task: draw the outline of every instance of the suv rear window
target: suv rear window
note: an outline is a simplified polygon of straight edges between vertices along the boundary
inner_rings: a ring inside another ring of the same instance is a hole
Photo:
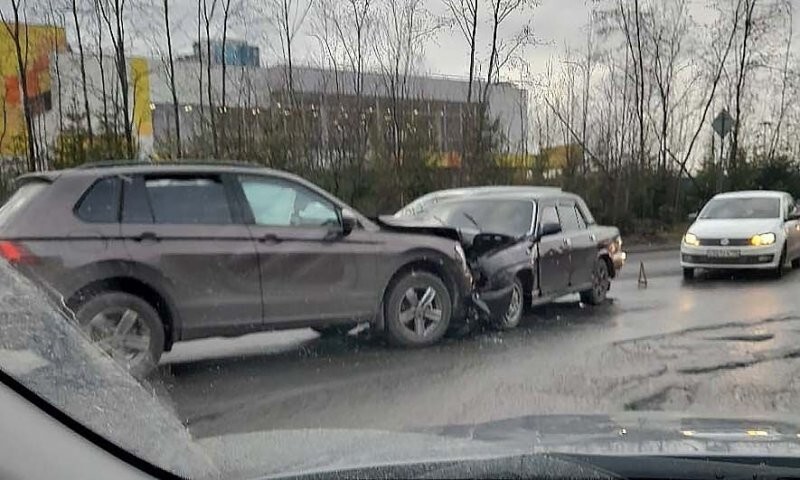
[[[145,187],[155,222],[161,224],[207,224],[211,225],[232,224],[231,210],[224,187],[220,179],[213,177],[159,177],[145,179]]]
[[[43,181],[31,181],[20,186],[7,202],[0,207],[0,226],[6,224],[13,216],[30,203],[32,199],[49,184]]]
[[[121,183],[119,177],[110,177],[101,179],[94,183],[83,197],[80,202],[76,210],[77,216],[85,221],[93,223],[118,223],[119,213],[120,187]]]

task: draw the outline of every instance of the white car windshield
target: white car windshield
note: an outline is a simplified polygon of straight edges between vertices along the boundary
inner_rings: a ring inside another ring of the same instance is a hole
[[[780,202],[778,198],[755,197],[748,198],[719,198],[711,200],[703,210],[699,218],[702,219],[761,219],[778,218],[780,215]]]

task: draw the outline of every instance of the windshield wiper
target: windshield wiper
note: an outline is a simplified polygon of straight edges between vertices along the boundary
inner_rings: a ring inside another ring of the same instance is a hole
[[[461,214],[471,222],[479,231],[483,231],[482,227],[480,225],[475,219],[472,215],[466,212],[462,211]]]

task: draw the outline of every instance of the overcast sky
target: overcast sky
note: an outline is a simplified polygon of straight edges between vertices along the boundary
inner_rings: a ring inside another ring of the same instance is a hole
[[[541,68],[549,57],[561,49],[565,43],[582,41],[582,29],[588,18],[587,0],[541,0],[540,5],[531,11],[532,15],[514,17],[509,20],[507,33],[515,32],[526,19],[532,22],[535,34],[541,43],[535,47],[528,48],[525,56],[533,64]],[[454,30],[442,29],[426,50],[423,70],[432,73],[448,75],[464,76],[468,73],[467,52],[463,36]],[[271,28],[265,20],[252,16],[234,19],[237,24],[233,29],[232,35],[253,41],[260,45],[268,62],[278,61],[277,53],[268,46],[277,39],[269,35]],[[178,48],[187,51],[191,50],[191,43],[195,36],[196,0],[174,0],[176,12],[179,8],[183,14],[173,16],[173,22],[176,30],[183,33],[178,41]],[[297,56],[309,62],[316,53],[317,45],[307,32],[298,36],[296,48]],[[445,14],[442,0],[428,0],[426,5],[430,11],[436,14]],[[488,44],[488,26],[484,27],[479,33],[484,43]],[[310,19],[305,25],[307,31],[311,24]]]
[[[568,45],[577,50],[585,46],[585,29],[589,16],[590,6],[599,2],[590,0],[540,0],[530,15],[513,17],[509,22],[505,33],[510,35],[526,21],[530,21],[539,43],[525,51],[524,57],[536,74],[544,70],[548,60],[562,54]],[[229,24],[229,37],[246,40],[261,47],[262,57],[267,64],[280,61],[277,36],[266,18],[267,5],[276,0],[232,0],[233,7]],[[156,50],[164,47],[163,34],[154,28],[162,29],[160,12],[161,0],[128,0],[130,20],[127,33],[133,54],[154,55]],[[422,70],[427,73],[460,76],[465,76],[468,69],[466,44],[458,31],[445,29],[427,46]],[[190,53],[192,43],[196,38],[197,0],[170,0],[172,30],[176,53]],[[29,17],[41,22],[49,4],[62,5],[61,10],[65,16],[70,44],[75,44],[75,36],[68,7],[70,0],[22,0],[30,11]],[[318,52],[317,43],[310,37],[311,13],[305,24],[305,30],[299,34],[294,47],[298,63],[311,63]],[[707,8],[710,0],[688,0],[693,18],[700,28],[712,18]],[[794,51],[800,51],[800,11],[794,14]],[[427,0],[426,5],[433,13],[444,13],[442,0]],[[481,45],[489,45],[488,25],[484,25],[479,37]],[[0,0],[0,8],[8,16],[10,0]],[[77,0],[89,6],[92,0]],[[220,31],[221,20],[217,25],[217,36]],[[790,0],[799,6],[800,0]],[[257,5],[255,9],[243,5]],[[303,2],[320,0],[297,0]],[[216,17],[221,19],[221,11]]]

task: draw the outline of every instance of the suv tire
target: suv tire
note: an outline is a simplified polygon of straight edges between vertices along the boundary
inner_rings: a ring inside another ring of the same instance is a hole
[[[125,367],[134,376],[138,378],[146,377],[156,366],[164,350],[165,331],[161,320],[155,309],[147,302],[141,298],[124,292],[103,292],[92,297],[77,309],[76,316],[83,331],[88,335],[90,340],[111,356],[116,361]]]
[[[441,339],[448,329],[452,313],[452,297],[444,282],[436,275],[423,271],[413,271],[404,274],[390,284],[384,305],[387,338],[391,344],[404,347],[424,347],[435,343]]]

